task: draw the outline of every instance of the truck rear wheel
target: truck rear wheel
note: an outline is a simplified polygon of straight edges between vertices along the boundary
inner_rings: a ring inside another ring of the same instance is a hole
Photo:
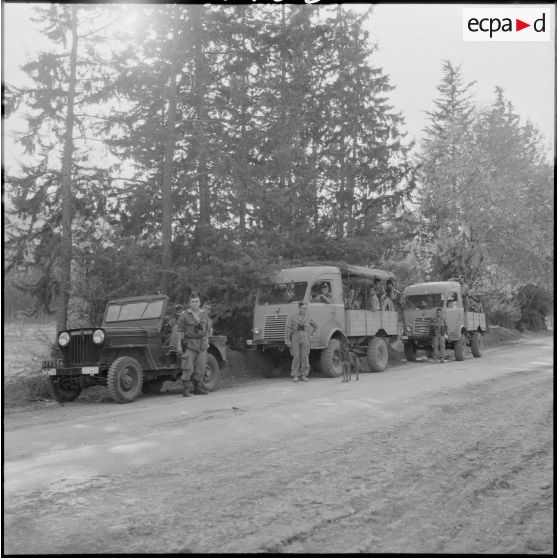
[[[341,344],[338,339],[332,338],[329,342],[327,347],[321,351],[320,358],[320,369],[322,374],[328,377],[340,377],[343,373],[343,367],[341,351]]]
[[[474,357],[478,358],[482,356],[483,348],[483,340],[482,335],[478,332],[474,332],[471,341],[471,350]]]
[[[454,353],[456,361],[462,361],[465,359],[465,355],[466,339],[465,335],[462,332],[460,339],[454,343]]]
[[[412,362],[416,361],[417,352],[416,345],[412,342],[405,342],[404,347],[405,357],[407,361]]]
[[[73,385],[66,381],[56,378],[49,378],[47,388],[50,396],[55,400],[61,403],[74,401],[79,395],[82,387]]]
[[[222,374],[217,359],[213,355],[208,353],[207,356],[205,373],[202,380],[202,384],[205,389],[209,391],[215,391],[219,389]]]
[[[108,372],[107,381],[107,386],[114,401],[121,403],[126,403],[134,401],[141,393],[143,381],[143,374],[141,366],[135,358],[127,356],[123,356],[116,359],[111,365]]]
[[[388,362],[388,349],[386,343],[382,337],[375,337],[369,341],[366,354],[368,365],[372,372],[381,372],[385,370]]]

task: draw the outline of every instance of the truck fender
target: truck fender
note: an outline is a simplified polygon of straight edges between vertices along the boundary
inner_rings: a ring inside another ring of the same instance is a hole
[[[319,348],[324,348],[328,346],[329,342],[334,335],[337,334],[347,339],[346,335],[343,333],[342,328],[338,322],[328,322],[322,329],[320,335]]]

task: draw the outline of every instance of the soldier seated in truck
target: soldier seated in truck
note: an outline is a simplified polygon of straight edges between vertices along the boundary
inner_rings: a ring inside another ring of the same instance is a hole
[[[312,298],[312,302],[323,303],[329,304],[334,303],[330,293],[330,290],[327,283],[321,283],[319,292],[315,294]]]

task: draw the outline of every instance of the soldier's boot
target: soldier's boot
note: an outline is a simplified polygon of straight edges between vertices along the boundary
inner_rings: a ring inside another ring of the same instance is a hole
[[[193,379],[194,391],[195,394],[206,395],[209,393],[203,386],[201,382]]]
[[[183,394],[182,392],[183,397],[190,397],[191,395],[191,385],[190,381],[183,381]]]

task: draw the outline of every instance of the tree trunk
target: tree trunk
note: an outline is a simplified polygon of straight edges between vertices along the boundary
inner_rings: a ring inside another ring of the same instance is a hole
[[[167,94],[168,109],[165,136],[165,143],[162,184],[162,242],[163,292],[170,296],[170,275],[172,264],[172,222],[171,208],[173,164],[176,140],[175,128],[176,124],[176,115],[178,88],[178,83],[180,76],[178,48],[180,35],[177,28],[174,33],[171,55],[173,59],[172,69],[170,73]]]
[[[203,53],[202,35],[203,31],[201,13],[203,6],[191,5],[191,13],[195,80],[194,78],[195,96],[194,104],[196,113],[195,132],[195,141],[197,145],[198,160],[199,194],[199,225],[204,226],[210,224],[210,211],[207,163],[207,141],[206,137],[207,115],[206,103],[207,87],[207,62]]]
[[[73,143],[74,109],[76,78],[78,35],[77,34],[77,6],[73,5],[72,10],[72,38],[70,58],[69,83],[67,102],[67,113],[65,123],[65,136],[63,153],[61,189],[62,193],[62,238],[61,243],[60,266],[59,296],[57,310],[57,331],[67,328],[67,316],[69,297],[72,254],[72,230],[73,206],[71,177],[72,171]]]

